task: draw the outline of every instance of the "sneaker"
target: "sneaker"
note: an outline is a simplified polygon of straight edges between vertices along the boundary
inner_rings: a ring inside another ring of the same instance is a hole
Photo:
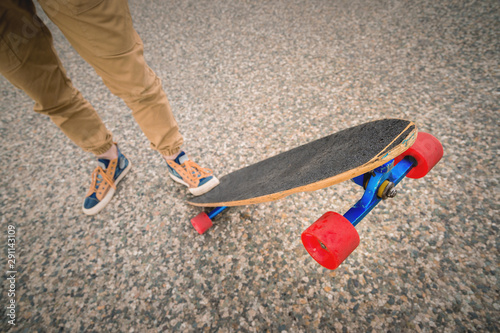
[[[112,160],[102,159],[98,159],[98,165],[92,174],[92,180],[90,188],[85,198],[83,205],[83,212],[88,215],[94,215],[98,213],[109,203],[115,192],[117,184],[121,181],[131,168],[131,163],[120,151],[117,144],[118,158]]]
[[[189,159],[187,155],[183,152],[181,152],[176,159],[167,161],[168,168],[170,177],[175,181],[188,187],[190,192],[194,195],[197,196],[201,195],[209,191],[219,184],[219,180],[214,176],[212,170],[201,167]]]

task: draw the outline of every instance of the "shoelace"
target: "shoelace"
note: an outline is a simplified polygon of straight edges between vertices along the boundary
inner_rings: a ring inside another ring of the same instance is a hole
[[[92,176],[92,180],[91,185],[89,191],[89,195],[92,193],[97,191],[97,187],[101,184],[102,181],[106,181],[112,188],[116,189],[116,185],[115,185],[113,180],[109,178],[105,171],[102,169],[103,168],[99,166],[93,171]],[[101,179],[99,179],[99,174],[101,177]]]
[[[186,183],[188,183],[189,187],[197,187],[199,183],[200,179],[205,178],[212,175],[213,171],[210,169],[201,167],[194,162],[189,160],[180,165],[172,161],[167,161],[168,164],[178,172]]]

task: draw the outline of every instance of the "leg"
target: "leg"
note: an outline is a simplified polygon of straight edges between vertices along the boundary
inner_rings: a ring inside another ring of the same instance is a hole
[[[150,142],[152,148],[160,152],[167,161],[170,175],[173,179],[189,187],[192,194],[201,195],[220,183],[210,170],[202,168],[190,160],[180,150],[183,140],[166,96],[162,88],[160,80],[146,63],[143,56],[143,43],[133,27],[127,0],[98,0],[83,2],[79,0],[41,0],[40,3],[51,20],[55,22],[73,46],[85,60],[91,64],[108,88],[116,95],[122,98],[131,109],[135,119]]]
[[[26,92],[35,102],[34,110],[39,113],[47,115],[73,142],[83,149],[97,155],[108,151],[112,145],[112,136],[103,123],[91,105],[85,100],[77,89],[71,83],[53,47],[52,37],[48,29],[36,15],[35,8],[31,0],[20,2],[5,0],[0,5],[0,61],[0,71],[12,84]]]
[[[50,32],[39,19],[36,15],[35,8],[31,0],[17,3],[7,0],[0,5],[0,71],[6,78],[16,86],[22,89],[35,100],[35,111],[49,116],[63,131],[72,140],[83,149],[104,158],[99,160],[99,165],[92,175],[92,185],[85,199],[83,209],[86,214],[96,214],[107,204],[113,195],[118,183],[130,169],[130,164],[113,143],[111,134],[107,129],[91,105],[82,97],[80,93],[71,83],[66,74],[54,49]]]
[[[166,96],[162,88],[160,79],[156,75],[147,65],[143,56],[143,43],[133,27],[127,1],[123,0],[77,1],[73,0],[57,1],[40,0],[40,4],[49,17],[61,30],[73,46],[85,60],[91,64],[111,92],[122,98],[131,109],[135,119],[149,140],[152,148],[158,151],[163,155],[174,155],[179,153],[183,140]]]

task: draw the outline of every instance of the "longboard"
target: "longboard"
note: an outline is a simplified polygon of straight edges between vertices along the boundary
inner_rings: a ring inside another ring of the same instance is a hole
[[[328,187],[363,174],[378,167],[400,155],[413,144],[417,136],[417,127],[412,121],[399,119],[385,119],[370,122],[346,129],[311,142],[235,171],[221,178],[219,185],[206,194],[188,200],[189,204],[203,207],[236,206],[260,203],[277,200],[297,192],[312,191]]]
[[[422,178],[439,162],[443,155],[443,148],[439,140],[430,134],[423,132],[417,133],[416,125],[410,121],[398,119],[384,119],[363,124],[335,133],[235,171],[221,178],[220,185],[204,195],[189,200],[189,204],[205,207],[217,207],[208,213],[202,212],[190,220],[193,226],[201,235],[212,226],[212,220],[230,206],[253,204],[276,200],[297,192],[318,190],[350,179],[364,188],[364,195],[343,215],[328,211],[302,233],[301,240],[308,253],[320,264],[329,269],[336,269],[359,244],[360,240],[355,226],[382,200],[396,196],[396,187],[403,178]]]

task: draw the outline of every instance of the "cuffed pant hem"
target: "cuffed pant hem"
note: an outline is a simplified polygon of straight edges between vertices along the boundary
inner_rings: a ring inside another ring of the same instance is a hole
[[[168,149],[163,150],[159,151],[158,151],[161,155],[166,156],[171,156],[176,154],[180,152],[181,148],[179,146],[178,148]]]
[[[111,142],[108,142],[104,145],[100,147],[93,149],[83,149],[85,150],[92,153],[97,156],[103,154],[109,150],[112,146],[113,145],[113,141],[109,141]]]

